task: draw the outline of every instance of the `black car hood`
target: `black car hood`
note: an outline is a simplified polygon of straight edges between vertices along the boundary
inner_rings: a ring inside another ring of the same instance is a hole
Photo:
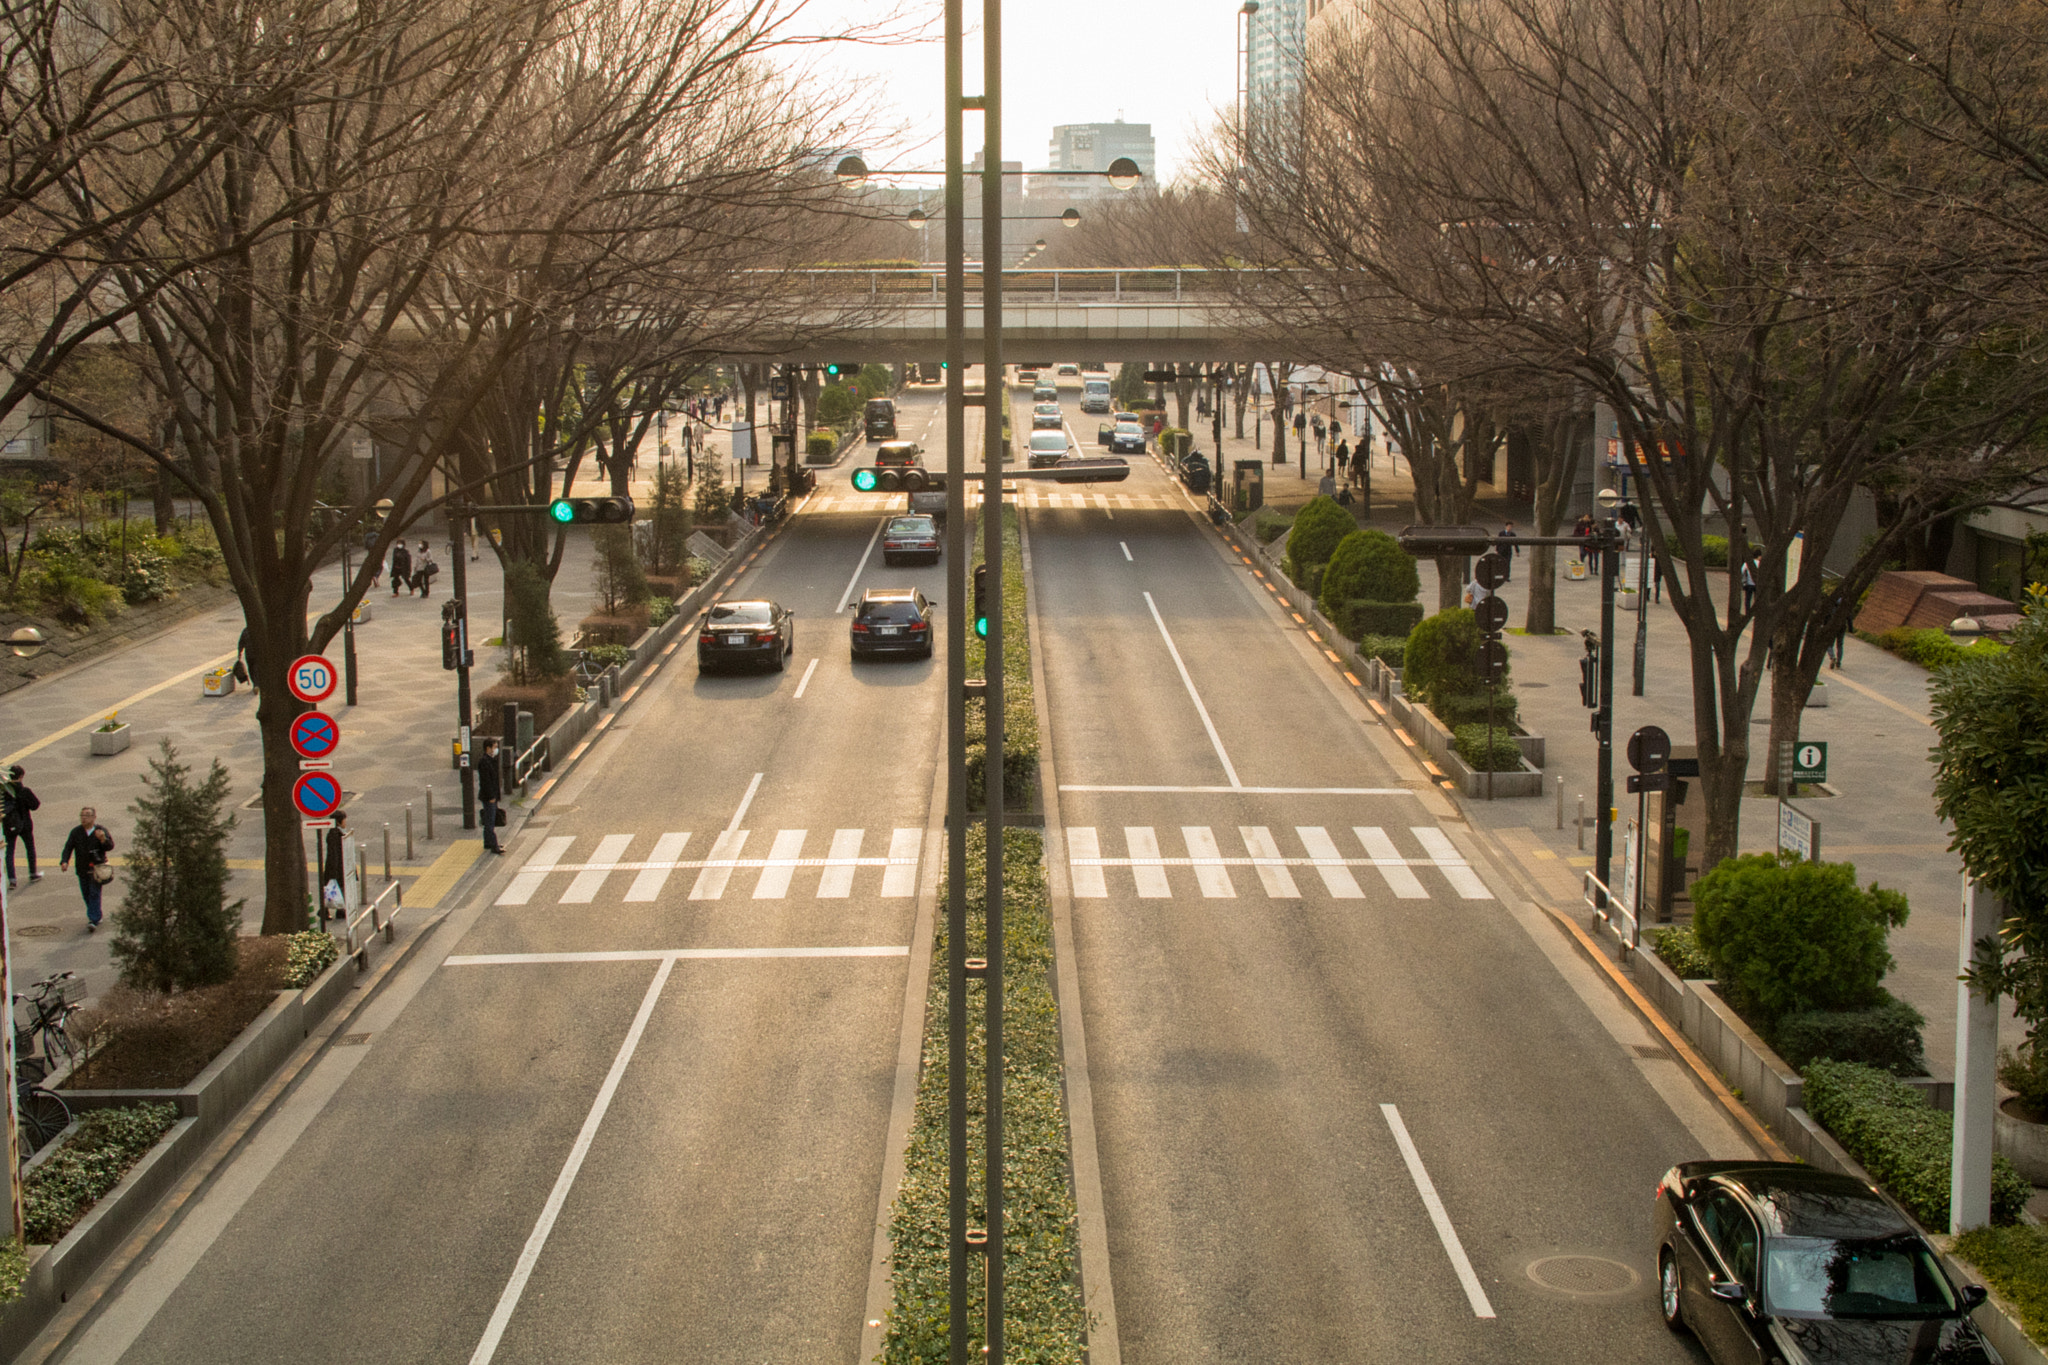
[[[1975,1326],[1965,1319],[1889,1320],[1832,1319],[1828,1320],[1780,1318],[1773,1325],[1787,1344],[1796,1348],[1791,1361],[1823,1365],[1984,1365],[1993,1360]]]

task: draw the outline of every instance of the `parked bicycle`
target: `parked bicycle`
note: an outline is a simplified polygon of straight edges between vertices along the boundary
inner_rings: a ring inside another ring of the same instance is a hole
[[[21,1056],[18,1052],[16,1073],[17,1130],[19,1158],[24,1162],[38,1150],[57,1138],[71,1122],[71,1114],[62,1097],[38,1084],[48,1069],[45,1060],[39,1057]]]
[[[39,1039],[42,1053],[52,1063],[74,1060],[79,1050],[67,1032],[67,1020],[80,1009],[85,992],[84,982],[73,971],[63,971],[33,983],[12,998],[16,1006],[27,1005],[29,1017],[25,1023],[17,1024],[17,1057],[24,1055],[21,1044],[29,1043],[28,1052],[34,1052]]]

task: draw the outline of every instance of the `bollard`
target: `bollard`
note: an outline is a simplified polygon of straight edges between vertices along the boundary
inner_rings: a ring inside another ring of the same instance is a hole
[[[1585,799],[1583,794],[1579,794],[1577,801],[1577,849],[1583,853],[1585,846]]]
[[[1563,827],[1563,794],[1564,778],[1560,775],[1555,778],[1556,788],[1556,826],[1560,831]]]
[[[389,821],[383,823],[383,875],[387,884],[393,880],[391,861],[391,833]]]
[[[415,859],[412,803],[405,803],[406,858],[410,862]]]
[[[434,841],[434,807],[432,789],[430,783],[425,790],[425,841]]]

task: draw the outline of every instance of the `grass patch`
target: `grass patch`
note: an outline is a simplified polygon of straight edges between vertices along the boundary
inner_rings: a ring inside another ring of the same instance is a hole
[[[1053,960],[1043,839],[1036,831],[1009,829],[1004,842],[1004,1088],[1006,1341],[1011,1359],[1036,1365],[1080,1365],[1087,1318],[1081,1301],[1057,1008],[1050,989]],[[948,1180],[947,934],[943,913],[936,931],[935,967],[928,987],[922,1066],[904,1176],[891,1216],[893,1294],[882,1359],[890,1365],[939,1365],[949,1359]],[[970,984],[968,1042],[969,1226],[986,1227],[985,1116],[978,1081],[986,1054],[980,990]],[[968,827],[967,955],[985,955],[984,825]],[[979,1266],[970,1277],[969,1358],[979,1358],[985,1302]]]
[[[66,1089],[176,1089],[191,1081],[273,1002],[277,991],[284,988],[289,947],[286,936],[243,937],[239,942],[240,962],[235,976],[222,984],[168,995],[116,986],[97,1004],[76,1015],[69,1031],[86,1047],[88,1057],[63,1084]]]
[[[1957,1235],[1950,1246],[1954,1254],[1975,1269],[1987,1284],[2016,1309],[2028,1337],[2038,1344],[2048,1345],[2048,1229],[2034,1224],[2005,1227],[1980,1227]]]
[[[1004,718],[1004,809],[1021,809],[1028,803],[1037,775],[1041,745],[1033,692],[1021,540],[1016,508],[1003,507],[1003,578],[1002,591]],[[966,704],[968,804],[971,811],[985,808],[986,706],[977,700]],[[970,632],[966,642],[966,672],[969,677],[986,677],[986,642]],[[968,570],[986,558],[979,538]]]
[[[177,1106],[166,1103],[91,1111],[83,1116],[76,1131],[45,1161],[25,1175],[23,1182],[25,1236],[31,1244],[55,1245],[177,1121]]]

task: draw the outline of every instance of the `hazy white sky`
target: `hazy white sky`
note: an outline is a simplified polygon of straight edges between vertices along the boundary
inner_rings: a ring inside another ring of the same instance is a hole
[[[1053,125],[1123,120],[1153,125],[1162,180],[1170,181],[1189,163],[1191,151],[1234,97],[1237,5],[1228,0],[1013,0],[1004,7],[1003,159],[1042,167]],[[929,41],[909,45],[815,50],[809,56],[839,79],[874,78],[885,116],[909,131],[900,147],[875,146],[865,149],[876,166],[893,150],[908,164],[932,168],[943,165],[944,68],[941,5],[930,0],[902,0],[909,27],[925,21]],[[852,22],[871,21],[884,8],[870,0],[810,0],[797,23],[807,32],[836,33]],[[967,25],[966,94],[981,94],[980,0],[964,0]],[[981,145],[980,115],[970,111],[966,123],[966,154],[970,161]]]

